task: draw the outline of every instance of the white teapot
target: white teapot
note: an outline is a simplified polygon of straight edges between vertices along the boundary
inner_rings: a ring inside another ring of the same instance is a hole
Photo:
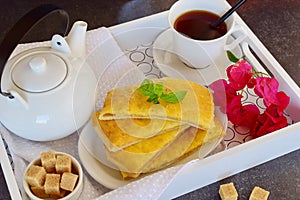
[[[12,52],[18,41],[11,42],[12,38],[16,38],[16,35],[25,34],[30,28],[15,32],[19,28],[13,28],[8,34],[0,46],[0,65],[0,76],[1,80],[0,95],[0,121],[5,127],[18,136],[31,140],[38,141],[47,141],[62,138],[76,132],[89,118],[93,110],[94,102],[94,94],[96,86],[96,78],[92,70],[85,62],[85,38],[87,27],[87,23],[82,21],[78,21],[73,24],[70,32],[66,38],[56,34],[52,37],[51,46],[34,48],[24,51],[8,60],[5,60]],[[61,14],[68,17],[65,11],[53,5],[43,5],[33,10],[24,16],[25,20],[30,16],[35,16],[37,21],[49,14],[57,11]],[[24,23],[24,18],[22,23],[17,23],[16,26]]]

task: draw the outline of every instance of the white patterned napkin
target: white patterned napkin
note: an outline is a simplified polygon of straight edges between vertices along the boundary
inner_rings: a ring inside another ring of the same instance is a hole
[[[99,80],[98,96],[96,104],[96,108],[100,108],[103,103],[105,95],[112,87],[130,84],[140,82],[144,77],[143,73],[136,68],[123,53],[108,29],[104,28],[100,28],[87,32],[86,40],[86,51],[87,59],[86,61],[94,71]],[[141,199],[148,200],[158,199],[159,197],[182,167],[180,165],[151,175],[117,189],[111,191],[98,183],[84,170],[84,188],[82,193],[80,199],[107,199],[111,200],[116,199],[126,199],[130,200]],[[79,137],[76,132],[71,135],[62,139],[48,142],[36,142],[27,140],[19,137],[11,133],[0,124],[0,132],[7,143],[13,159],[15,176],[20,190],[22,194],[23,199],[28,199],[22,187],[22,179],[27,163],[40,156],[40,152],[50,150],[65,152],[70,154],[79,160],[78,151],[78,141]],[[33,43],[19,45],[16,49],[13,54],[18,53],[32,47],[45,46],[49,45],[49,41],[45,42]]]

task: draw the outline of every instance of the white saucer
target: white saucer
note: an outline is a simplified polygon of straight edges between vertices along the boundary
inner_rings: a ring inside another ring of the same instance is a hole
[[[226,78],[226,68],[232,64],[227,57],[225,49],[224,54],[219,60],[217,60],[211,65],[205,68],[200,69],[196,69],[189,67],[180,60],[178,56],[174,52],[172,42],[172,33],[170,29],[163,32],[158,36],[154,42],[153,47],[153,57],[156,64],[159,69],[167,76],[171,77],[184,79],[192,81],[202,85],[208,85],[214,81],[221,78]],[[239,46],[231,51],[238,57],[242,56],[242,52]],[[233,39],[231,36],[227,42],[231,42]],[[194,51],[190,53],[195,53]]]

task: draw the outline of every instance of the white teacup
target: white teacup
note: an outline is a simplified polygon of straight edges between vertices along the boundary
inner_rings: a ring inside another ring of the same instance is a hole
[[[170,27],[173,33],[172,36],[172,41],[174,53],[178,55],[183,62],[191,67],[196,68],[203,68],[207,67],[212,64],[216,61],[222,56],[226,55],[225,52],[236,47],[247,35],[242,31],[241,27],[237,26],[235,22],[235,16],[231,15],[225,22],[227,27],[227,32],[222,36],[215,39],[207,40],[199,40],[193,39],[178,32],[174,27],[175,22],[181,15],[190,11],[201,10],[208,11],[221,16],[230,9],[230,7],[225,0],[180,0],[173,4],[170,9],[168,18]],[[233,33],[239,31],[243,32],[230,44],[225,45],[229,36]]]

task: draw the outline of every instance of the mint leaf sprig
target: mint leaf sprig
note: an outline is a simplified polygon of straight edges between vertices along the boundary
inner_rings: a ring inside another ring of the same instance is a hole
[[[179,91],[171,92],[167,93],[167,94],[163,92],[163,83],[159,82],[161,83],[154,84],[152,80],[148,79],[144,79],[142,83],[139,88],[139,90],[144,96],[148,96],[150,97],[146,100],[149,102],[153,102],[155,104],[159,104],[159,99],[172,103],[177,103],[183,100],[187,92],[188,91]]]

